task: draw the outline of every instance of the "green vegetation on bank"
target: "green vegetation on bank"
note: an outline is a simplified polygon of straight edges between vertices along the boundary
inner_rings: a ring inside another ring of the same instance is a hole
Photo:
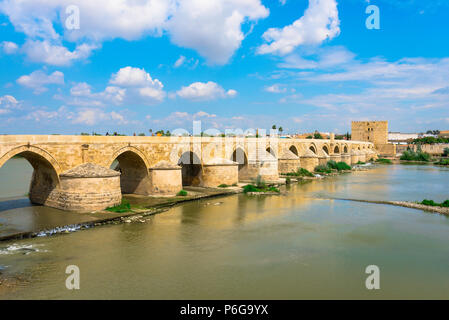
[[[449,166],[449,159],[440,159],[440,160],[434,163],[434,164],[439,165]]]
[[[430,137],[426,137],[422,138],[415,139],[411,142],[414,144],[432,144],[445,143],[449,143],[449,138],[445,138],[439,137],[440,138]]]
[[[184,190],[182,190],[178,192],[177,195],[178,196],[187,196],[188,194],[188,192]]]
[[[332,169],[330,168],[326,165],[319,165],[315,167],[314,171],[318,173],[325,173],[327,174],[332,173]]]
[[[444,148],[443,152],[443,156],[448,157],[449,155],[449,148]]]
[[[378,163],[385,164],[392,164],[392,162],[390,159],[380,158],[379,158],[375,161]]]
[[[280,193],[280,191],[278,188],[271,186],[267,186],[265,182],[263,180],[260,175],[255,179],[254,184],[250,184],[246,185],[242,188],[244,193],[253,192],[258,192],[262,193],[267,192],[273,192]]]
[[[248,184],[243,187],[243,191],[244,193],[255,192],[273,192],[280,193],[280,190],[277,188],[272,186],[270,187],[267,186],[263,187],[258,187],[252,184]]]
[[[415,152],[416,151],[410,150],[405,150],[400,158],[400,160],[415,161],[420,161],[429,162],[431,158],[430,154],[423,152],[419,150]]]
[[[314,174],[303,168],[297,168],[299,169],[295,172],[291,172],[286,174],[287,176],[291,176],[308,177],[314,177]]]
[[[326,165],[319,165],[315,167],[314,171],[318,173],[330,174],[334,171],[340,171],[351,170],[351,166],[344,162],[337,162],[333,160],[329,160]]]
[[[122,199],[121,204],[120,204],[116,206],[107,208],[106,211],[108,211],[118,213],[122,213],[131,212],[131,206],[128,200],[124,199]]]
[[[437,203],[432,200],[425,199],[419,204],[430,206],[447,207],[449,207],[449,200],[446,200],[442,203]]]

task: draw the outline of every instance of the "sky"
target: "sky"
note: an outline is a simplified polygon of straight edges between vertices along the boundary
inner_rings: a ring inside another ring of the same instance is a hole
[[[448,32],[449,0],[119,0],[0,0],[0,134],[67,134],[116,132],[129,134],[181,128],[192,132],[192,121],[201,121],[201,130],[214,129],[223,132],[227,129],[271,128],[273,124],[283,127],[285,133],[301,133],[315,131],[343,133],[350,131],[351,120],[388,120],[390,131],[413,132],[449,129],[449,49]],[[366,9],[374,4],[378,9],[379,29],[367,28],[366,21],[374,12]]]

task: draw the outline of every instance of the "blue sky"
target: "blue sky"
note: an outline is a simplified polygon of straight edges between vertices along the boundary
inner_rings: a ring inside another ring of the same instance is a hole
[[[0,0],[0,134],[76,134],[93,131],[102,133],[116,131],[129,134],[152,130],[182,128],[191,131],[193,120],[201,120],[203,129],[215,128],[222,131],[228,128],[269,128],[275,123],[288,132],[333,131],[343,133],[350,130],[350,120],[390,120],[390,131],[414,132],[449,128],[449,50],[447,17],[449,13],[449,2],[417,0],[270,0],[152,0],[144,1],[32,0],[24,1]],[[366,29],[365,22],[368,16],[365,12],[368,5],[377,5],[380,11],[380,30]],[[67,28],[66,20],[74,15],[65,11],[70,4],[79,9],[79,29]]]

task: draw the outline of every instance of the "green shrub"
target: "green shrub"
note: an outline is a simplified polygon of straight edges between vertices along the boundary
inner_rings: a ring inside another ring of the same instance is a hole
[[[415,161],[423,161],[427,162],[430,161],[430,154],[420,151],[414,152],[416,151],[410,150],[405,150],[400,158],[400,160]]]
[[[243,186],[243,191],[244,193],[255,192],[273,192],[280,193],[280,190],[277,188],[272,186],[270,187],[266,187],[260,188],[254,185],[250,184]]]
[[[449,155],[449,148],[445,148],[444,147],[443,156],[448,157]]]
[[[435,162],[435,164],[440,165],[444,165],[448,166],[449,164],[449,159],[441,159],[437,162]]]
[[[217,187],[222,188],[226,188],[230,186],[226,184],[225,184],[221,184]]]
[[[286,179],[286,184],[291,184],[291,179],[292,178],[288,177]]]
[[[323,165],[319,165],[315,167],[314,171],[320,173],[330,173],[333,171],[327,166]]]
[[[392,161],[390,159],[380,158],[376,160],[377,163],[388,164],[392,164]]]
[[[301,168],[297,168],[299,169],[295,172],[291,172],[286,174],[288,176],[301,176],[301,177],[305,176],[310,177],[314,177],[313,173],[309,172],[307,169]]]
[[[336,164],[336,168],[338,171],[347,170],[351,170],[351,165],[350,167],[347,163],[343,162],[339,162]]]
[[[184,190],[182,190],[178,192],[177,195],[178,196],[187,196],[188,194],[188,192]]]
[[[337,162],[333,160],[331,160],[327,162],[327,167],[331,169],[337,169]]]
[[[367,163],[360,161],[359,161],[356,163],[359,165],[363,165]]]
[[[250,184],[243,186],[243,191],[244,193],[253,192],[259,192],[262,191],[255,186],[251,184]]]
[[[304,168],[299,168],[297,172],[299,173],[299,176],[303,176],[314,177],[313,173],[312,173],[306,169]]]
[[[280,193],[280,190],[277,188],[272,186],[273,187],[269,187],[267,190],[267,191],[272,192]]]
[[[107,208],[106,210],[111,212],[120,213],[130,212],[131,210],[131,206],[128,200],[124,199],[122,199],[121,204],[120,204],[116,206]]]
[[[449,207],[449,200],[446,200],[442,203],[437,203],[432,200],[424,199],[420,204],[426,205],[429,206],[447,207]]]

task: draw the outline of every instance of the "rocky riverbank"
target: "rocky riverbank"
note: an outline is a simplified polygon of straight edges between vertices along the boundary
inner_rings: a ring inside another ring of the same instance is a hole
[[[449,216],[449,208],[445,207],[434,206],[424,205],[419,203],[406,201],[384,201],[356,199],[342,198],[331,198],[334,200],[338,200],[351,201],[368,203],[379,204],[391,205],[398,206],[415,209],[442,214],[447,215]]]

